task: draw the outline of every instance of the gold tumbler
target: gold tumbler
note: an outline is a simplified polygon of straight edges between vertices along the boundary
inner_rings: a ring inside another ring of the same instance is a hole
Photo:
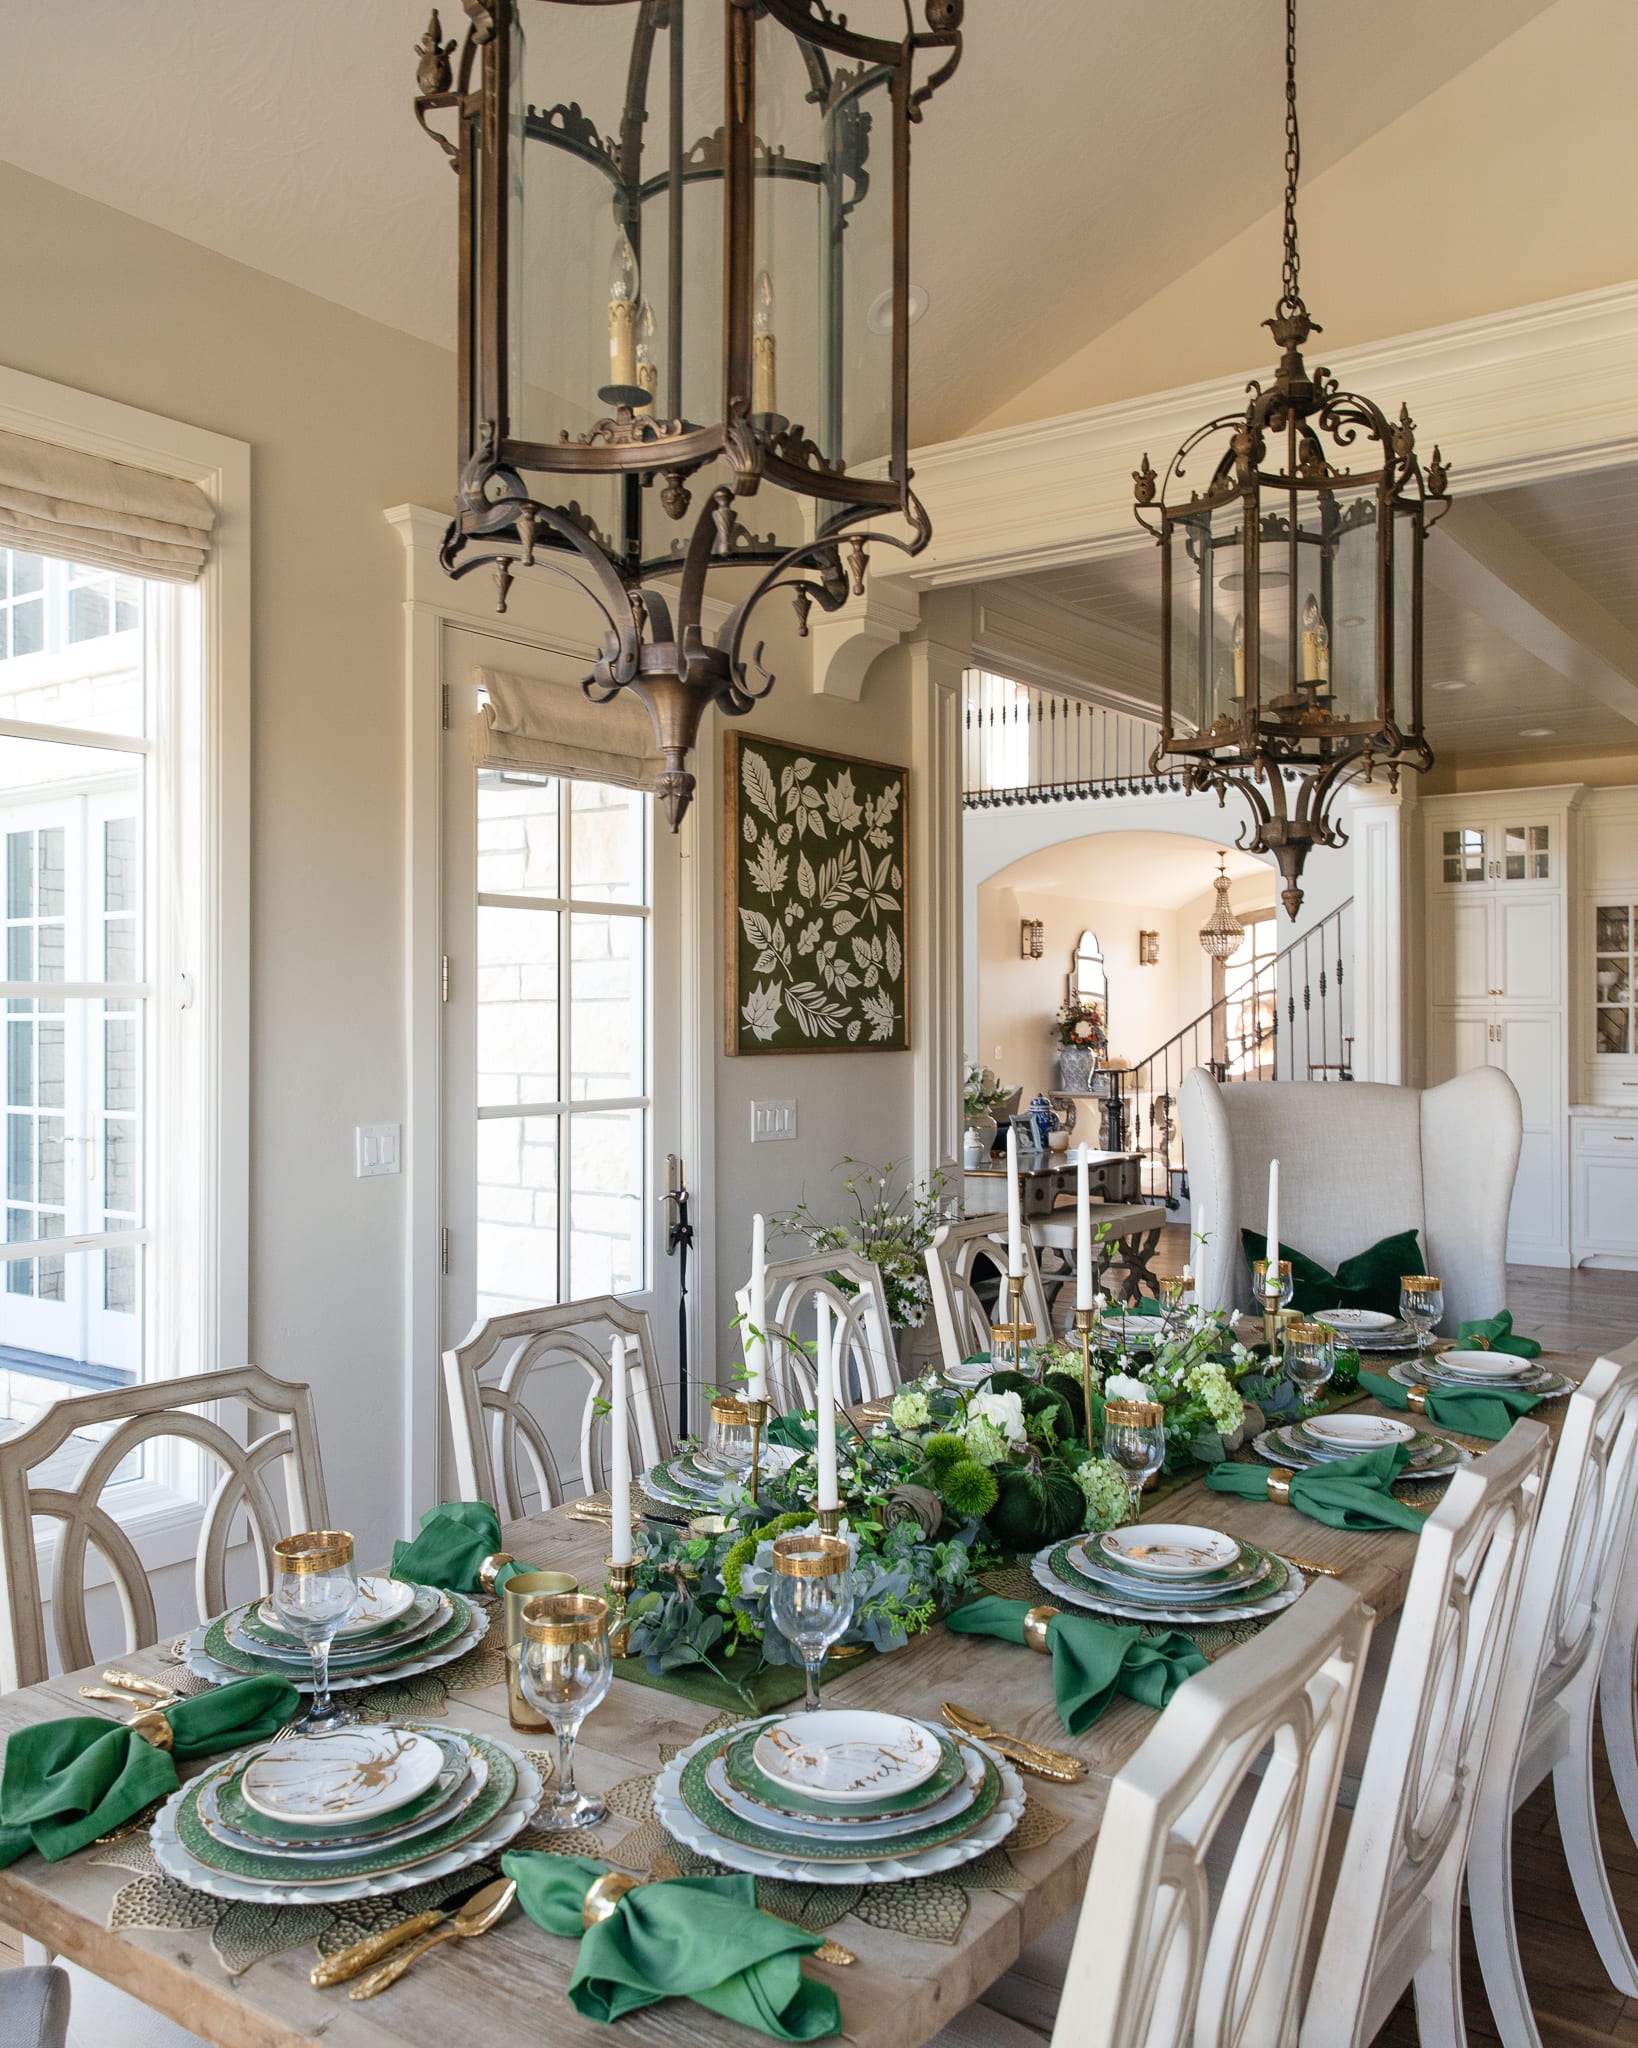
[[[531,1570],[513,1575],[502,1588],[509,1724],[520,1733],[552,1733],[552,1723],[528,1702],[522,1691],[519,1676],[519,1656],[523,1638],[522,1615],[524,1607],[538,1596],[575,1594],[580,1588],[574,1575],[552,1570]]]

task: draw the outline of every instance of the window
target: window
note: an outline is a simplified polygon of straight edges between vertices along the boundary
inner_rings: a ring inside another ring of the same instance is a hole
[[[1237,951],[1225,960],[1213,958],[1214,1060],[1233,1078],[1272,1078],[1276,1046],[1278,991],[1274,964],[1277,927],[1273,910],[1243,913],[1244,934]]]
[[[646,1160],[652,1103],[647,1019],[651,954],[651,797],[635,789],[487,767],[477,775],[476,1051],[477,1083],[476,1287],[478,1315],[646,1287]]]

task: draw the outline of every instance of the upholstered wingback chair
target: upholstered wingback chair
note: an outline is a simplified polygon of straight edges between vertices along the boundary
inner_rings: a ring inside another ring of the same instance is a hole
[[[1521,1106],[1513,1083],[1497,1068],[1480,1068],[1428,1090],[1367,1083],[1219,1083],[1198,1067],[1183,1078],[1179,1102],[1193,1214],[1204,1219],[1209,1243],[1192,1253],[1202,1298],[1207,1305],[1243,1308],[1250,1304],[1251,1280],[1242,1249],[1241,1230],[1265,1227],[1268,1161],[1280,1158],[1281,1240],[1330,1269],[1394,1232],[1417,1228],[1426,1268],[1443,1279],[1446,1331],[1466,1320],[1493,1315],[1506,1305],[1505,1260],[1508,1217],[1521,1143]]]

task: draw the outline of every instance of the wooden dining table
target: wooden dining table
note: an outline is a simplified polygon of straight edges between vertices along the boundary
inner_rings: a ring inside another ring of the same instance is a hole
[[[311,1934],[231,1976],[211,1945],[208,1909],[191,1928],[109,1925],[110,1907],[132,1877],[87,1850],[53,1865],[30,1853],[0,1873],[0,1919],[223,2048],[533,2048],[590,2048],[611,2032],[576,2013],[565,1995],[579,1943],[547,1934],[516,1910],[482,1938],[446,1943],[371,2001],[350,2001],[346,1985],[318,1990],[307,1980],[316,1955]],[[1006,1642],[950,1633],[940,1623],[895,1654],[867,1657],[826,1680],[826,1703],[878,1707],[937,1721],[943,1701],[957,1701],[999,1728],[1083,1757],[1088,1774],[1073,1785],[1026,1777],[1030,1803],[1021,1831],[1035,1846],[1009,1846],[1001,1866],[965,1892],[965,1912],[924,1939],[903,1931],[903,1916],[850,1912],[826,1930],[856,1958],[851,1964],[805,1963],[838,1991],[844,2038],[865,2048],[918,2048],[1007,1970],[1023,1948],[1080,1903],[1110,1782],[1154,1727],[1156,1714],[1121,1696],[1083,1737],[1066,1735],[1054,1708],[1049,1660]],[[646,1872],[656,1830],[646,1818],[642,1780],[721,1718],[722,1708],[619,1679],[582,1729],[575,1763],[581,1789],[617,1798],[586,1850],[620,1865],[625,1842]],[[1213,1493],[1198,1478],[1167,1494],[1155,1518],[1209,1524],[1268,1548],[1331,1565],[1383,1621],[1402,1606],[1417,1546],[1412,1533],[1335,1531],[1286,1507]],[[602,1583],[607,1531],[562,1506],[508,1526],[505,1547],[532,1564],[573,1572],[587,1588]],[[768,2038],[674,1998],[618,2022],[615,2036],[638,2048],[747,2048]],[[80,1671],[0,1698],[0,1733],[59,1715],[121,1711],[81,1699],[78,1688],[96,1675]],[[504,1684],[448,1695],[448,1722],[536,1749],[551,1740],[510,1730]],[[163,1645],[119,1659],[127,1668],[165,1678],[179,1669]],[[1592,1361],[1547,1353],[1543,1361],[1579,1379]],[[778,1910],[798,1911],[798,1886],[782,1886]],[[1556,1429],[1564,1411],[1560,1401],[1536,1412]],[[249,1915],[299,1910],[240,1907]]]

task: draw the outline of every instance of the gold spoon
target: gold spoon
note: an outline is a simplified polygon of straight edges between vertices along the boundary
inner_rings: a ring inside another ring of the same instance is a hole
[[[444,1923],[408,1947],[403,1948],[352,1986],[348,1996],[353,2000],[369,1999],[398,1980],[416,1960],[440,1943],[453,1938],[469,1938],[486,1932],[508,1912],[516,1897],[516,1883],[502,1877],[482,1889]]]

